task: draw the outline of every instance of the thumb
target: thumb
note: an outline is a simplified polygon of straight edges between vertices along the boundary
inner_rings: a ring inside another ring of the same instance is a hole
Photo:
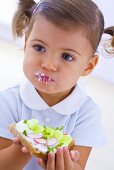
[[[78,161],[80,158],[80,153],[78,151],[72,150],[70,152],[71,159],[75,161]]]
[[[47,160],[41,159],[43,158],[38,158],[37,161],[40,166],[44,169],[46,169],[47,164]]]

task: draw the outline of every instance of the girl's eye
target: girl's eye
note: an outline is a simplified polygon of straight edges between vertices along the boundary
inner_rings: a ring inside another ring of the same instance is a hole
[[[41,52],[45,52],[45,48],[43,46],[39,45],[35,45],[33,46],[35,50]]]
[[[69,61],[73,61],[74,59],[70,54],[64,53],[62,56],[63,59]]]

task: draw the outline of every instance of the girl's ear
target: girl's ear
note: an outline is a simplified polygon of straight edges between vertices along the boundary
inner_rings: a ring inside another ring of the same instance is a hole
[[[97,65],[99,56],[95,54],[93,57],[91,57],[86,68],[83,73],[82,76],[86,76],[90,73],[92,72],[96,65]]]

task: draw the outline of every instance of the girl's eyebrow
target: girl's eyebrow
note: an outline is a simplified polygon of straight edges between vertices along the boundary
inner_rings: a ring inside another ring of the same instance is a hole
[[[67,48],[69,49],[61,48],[64,50],[73,52],[81,56],[81,54],[76,50],[71,49]],[[47,43],[46,43],[43,41],[39,39],[35,39],[31,40],[32,42],[37,41],[42,43],[46,45],[47,46],[48,46]]]
[[[77,50],[69,49],[62,49],[65,50],[70,51],[75,53],[81,56],[81,55]]]
[[[47,43],[46,43],[43,41],[39,39],[35,39],[31,40],[32,42],[37,41],[42,43],[46,45],[47,46],[48,46]]]

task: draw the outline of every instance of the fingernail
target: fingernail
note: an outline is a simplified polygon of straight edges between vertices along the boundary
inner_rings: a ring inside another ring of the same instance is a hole
[[[51,158],[55,158],[55,153],[54,152],[50,152],[49,155]]]
[[[22,152],[25,153],[29,153],[29,152],[26,147],[22,147]]]
[[[72,150],[71,152],[70,150],[71,158],[74,160],[79,160],[79,152],[77,151]]]
[[[64,147],[63,148],[64,151],[68,151],[68,147],[66,146]]]
[[[62,147],[58,147],[57,150],[57,152],[60,152],[64,149]]]
[[[75,152],[76,151],[72,151],[70,152],[72,159],[75,159],[75,155],[76,157]]]

